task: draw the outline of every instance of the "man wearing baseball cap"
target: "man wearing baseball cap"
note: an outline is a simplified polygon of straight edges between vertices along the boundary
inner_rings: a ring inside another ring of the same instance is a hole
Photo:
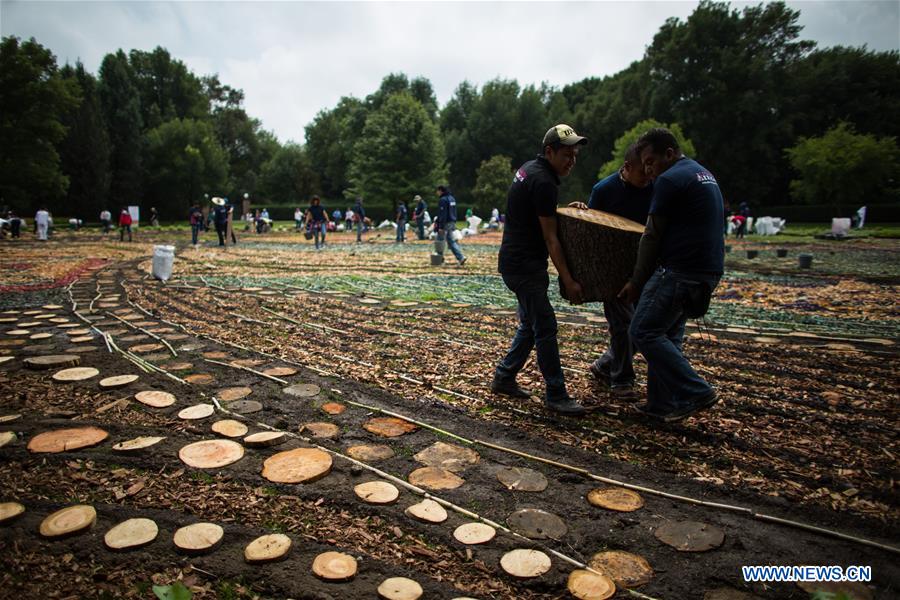
[[[541,154],[518,168],[508,192],[505,226],[498,258],[498,269],[506,286],[516,295],[520,322],[508,353],[497,366],[491,388],[492,392],[518,398],[527,398],[531,395],[517,384],[516,377],[527,361],[532,348],[536,348],[538,365],[546,384],[545,406],[550,410],[567,416],[582,416],[586,410],[568,395],[561,366],[557,338],[557,323],[553,307],[548,298],[549,279],[547,257],[551,258],[569,298],[576,304],[581,302],[582,288],[571,276],[558,238],[556,213],[560,178],[569,175],[575,164],[580,147],[588,142],[587,138],[580,136],[569,125],[559,124],[549,129],[543,138]]]

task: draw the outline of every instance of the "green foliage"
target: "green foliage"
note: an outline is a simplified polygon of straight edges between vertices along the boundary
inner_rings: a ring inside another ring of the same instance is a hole
[[[622,166],[627,149],[640,138],[642,134],[653,128],[664,127],[670,130],[678,142],[682,152],[687,156],[694,157],[696,152],[691,140],[686,138],[681,128],[677,123],[665,124],[653,119],[647,119],[640,122],[616,139],[612,152],[612,159],[603,165],[597,176],[601,179],[615,172]]]
[[[506,156],[498,155],[482,162],[478,169],[475,187],[473,193],[475,200],[475,213],[485,218],[495,206],[505,213],[506,198],[512,179],[513,169],[510,158]]]
[[[303,207],[309,204],[312,195],[320,192],[321,185],[318,175],[312,166],[309,154],[301,146],[294,144],[288,144],[278,150],[270,160],[263,165],[259,181],[257,198],[253,199],[258,203],[289,204]]]
[[[405,91],[389,97],[380,108],[368,116],[360,138],[355,147],[350,167],[351,195],[362,194],[370,205],[392,206],[400,199],[407,200],[416,194],[424,194],[445,180],[444,149],[438,127],[430,118],[421,103]]]
[[[900,153],[895,138],[889,137],[878,138],[873,135],[857,134],[851,124],[840,123],[820,137],[801,138],[797,145],[787,150],[786,155],[799,177],[790,184],[792,196],[798,201],[808,203],[826,203],[836,206],[841,203],[853,205],[865,204],[875,198],[888,197],[896,200],[900,191]]]
[[[343,97],[334,109],[319,112],[311,124],[306,126],[306,147],[313,167],[321,178],[323,191],[328,197],[341,197],[350,186],[349,168],[355,143],[361,135],[366,120],[367,110],[360,100],[350,97]]]
[[[21,43],[17,37],[4,37],[0,46],[0,163],[0,198],[18,209],[20,214],[63,196],[69,181],[60,168],[60,158],[55,146],[65,138],[66,130],[63,122],[79,103],[79,88],[75,81],[60,76],[54,55],[33,39]]]
[[[189,207],[196,202],[200,202],[205,192],[212,196],[225,194],[224,188],[227,182],[227,157],[217,142],[211,124],[190,119],[175,119],[147,132],[145,136],[147,177],[145,210],[154,205],[163,219],[179,219],[185,216]]]
[[[132,71],[124,51],[120,50],[113,54],[108,54],[102,62],[99,72],[99,95],[111,146],[110,157],[110,201],[116,205],[124,205],[134,203],[142,196],[142,121],[140,111],[140,100]]]
[[[165,586],[155,585],[152,587],[154,593],[159,600],[191,600],[193,593],[180,581],[176,581],[174,584]]]
[[[128,56],[128,61],[138,95],[142,125],[145,130],[155,128],[167,121],[174,119],[203,119],[208,116],[209,102],[200,79],[189,70],[184,63],[171,57],[168,51],[161,47],[157,47],[151,52],[131,50]]]

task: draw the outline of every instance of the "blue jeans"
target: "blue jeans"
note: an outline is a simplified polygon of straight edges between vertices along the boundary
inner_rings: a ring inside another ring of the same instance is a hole
[[[198,238],[199,232],[202,226],[203,225],[197,224],[191,224],[192,238],[192,244],[195,245],[198,243]]]
[[[461,263],[465,258],[457,241],[453,239],[453,235],[452,235],[456,228],[455,229],[455,224],[450,224],[444,229],[439,231],[437,238],[438,241],[445,241],[456,258]]]
[[[363,224],[362,220],[356,222],[356,231],[357,237],[356,241],[361,242],[362,237],[362,233],[364,224]]]
[[[713,392],[712,387],[695,372],[682,352],[682,347],[686,317],[684,313],[684,305],[690,289],[699,282],[707,283],[713,290],[721,277],[717,275],[702,275],[681,273],[659,268],[645,285],[636,308],[630,329],[631,338],[648,363],[648,406],[656,411],[667,412],[689,405],[695,398],[706,396]]]
[[[405,219],[399,219],[397,223],[396,242],[405,242],[405,226],[406,222]]]
[[[610,338],[609,346],[602,356],[594,363],[597,368],[609,374],[611,387],[631,387],[636,379],[633,367],[633,356],[636,350],[629,333],[629,329],[636,307],[629,302],[614,298],[603,302],[604,312],[607,321]]]
[[[548,401],[557,401],[567,397],[564,375],[561,366],[557,338],[557,323],[553,307],[548,298],[549,277],[546,271],[520,275],[501,275],[505,284],[517,297],[519,325],[511,346],[507,354],[496,367],[495,377],[499,382],[510,383],[514,381],[518,373],[524,366],[533,348],[536,348],[538,365],[546,384],[546,397]]]
[[[424,218],[417,218],[416,221],[417,234],[419,240],[425,240],[425,235]]]
[[[316,250],[325,243],[325,237],[327,229],[325,223],[311,223],[310,227],[314,235],[314,241]],[[320,241],[320,235],[321,237],[321,244]]]

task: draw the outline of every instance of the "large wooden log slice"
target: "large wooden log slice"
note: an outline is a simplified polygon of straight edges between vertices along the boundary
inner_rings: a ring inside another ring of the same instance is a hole
[[[73,505],[60,510],[50,515],[43,520],[40,526],[40,534],[46,537],[60,537],[80,532],[91,527],[96,520],[96,511],[92,506],[86,505]]]
[[[510,490],[516,491],[533,492],[542,492],[547,488],[548,482],[545,476],[540,472],[530,469],[522,467],[505,467],[498,471],[497,477],[500,482]]]
[[[579,569],[571,572],[568,579],[567,586],[570,593],[576,598],[580,600],[605,600],[613,596],[616,591],[615,583],[607,576],[583,569]]]
[[[448,490],[457,488],[464,484],[465,480],[450,471],[436,467],[422,467],[411,472],[408,477],[408,481],[415,486],[431,490]]]
[[[567,526],[561,518],[551,513],[538,509],[525,508],[514,512],[507,519],[507,523],[514,531],[531,539],[545,539],[560,540],[567,532]]]
[[[313,482],[325,476],[332,470],[332,459],[330,455],[323,451],[311,448],[299,448],[278,453],[265,460],[262,476],[270,481],[278,483],[306,483]]]
[[[275,561],[285,557],[290,550],[292,543],[291,539],[285,534],[276,533],[261,536],[252,541],[245,549],[244,553],[245,559],[248,563],[261,563]]]
[[[104,537],[104,541],[107,547],[113,550],[125,550],[137,548],[150,543],[155,540],[158,534],[158,526],[153,520],[145,518],[133,518],[120,523],[109,530]]]
[[[392,417],[376,417],[363,424],[363,428],[372,433],[385,437],[397,437],[416,430],[417,426],[407,421]]]
[[[673,522],[666,522],[656,530],[654,534],[657,539],[679,551],[686,552],[703,552],[717,548],[724,542],[724,532],[719,528],[709,524],[691,521]]]
[[[178,549],[186,553],[199,554],[210,550],[220,543],[224,535],[224,531],[222,527],[216,524],[210,523],[194,523],[194,524],[183,527],[176,531],[173,538],[173,542]]]
[[[64,355],[49,355],[26,358],[23,362],[29,369],[44,370],[64,366],[77,366],[80,362],[80,357],[69,354]]]
[[[551,561],[548,555],[540,551],[531,549],[515,549],[505,554],[501,559],[500,564],[503,570],[514,577],[525,578],[539,577],[551,569]]]
[[[370,504],[390,504],[397,500],[399,496],[399,491],[396,486],[388,482],[382,481],[372,481],[355,485],[354,490],[355,494],[364,501]]]
[[[630,277],[637,259],[637,252],[644,225],[616,215],[597,210],[587,210],[566,207],[557,209],[558,235],[566,257],[568,267],[574,279],[581,284],[586,302],[601,301],[615,297]]]
[[[28,450],[35,453],[56,453],[84,448],[99,444],[108,437],[108,433],[96,427],[85,427],[81,428],[71,428],[45,432],[37,435],[30,440],[27,446]]]
[[[441,523],[447,520],[448,516],[447,511],[438,503],[431,499],[426,499],[416,504],[412,505],[405,510],[406,515],[424,522],[435,523]]]
[[[244,454],[244,448],[236,442],[229,440],[214,439],[216,440],[204,440],[190,444],[181,448],[179,452],[179,458],[187,465],[198,468],[217,468],[229,465],[239,460]]]
[[[590,504],[610,510],[622,512],[631,512],[640,509],[644,503],[642,498],[638,493],[628,489],[615,487],[617,488],[594,489],[589,492],[587,498]]]
[[[649,582],[653,577],[653,571],[650,565],[643,557],[623,551],[614,550],[599,553],[594,555],[588,564],[591,568],[609,575],[619,587],[627,588],[636,587]]]
[[[394,452],[390,446],[382,445],[361,445],[348,448],[347,453],[350,457],[363,462],[375,462],[392,458],[394,456]]]
[[[487,543],[495,537],[497,531],[492,527],[484,523],[474,522],[461,525],[454,530],[454,538],[458,541],[464,544],[471,545]]]
[[[25,506],[17,502],[5,502],[0,504],[0,523],[4,523],[13,519],[19,516],[25,512]]]
[[[155,436],[142,436],[115,444],[112,449],[117,452],[136,452],[147,448],[153,446],[166,439],[165,437]]]
[[[387,600],[418,600],[424,592],[421,586],[416,581],[402,577],[395,577],[387,579],[381,583],[377,589],[380,598]]]
[[[225,437],[234,438],[245,436],[248,432],[248,426],[241,422],[236,420],[227,419],[218,421],[212,424],[211,429],[214,432]]]
[[[168,392],[157,390],[148,390],[135,393],[135,399],[144,404],[156,408],[162,408],[170,406],[176,402],[175,396]]]
[[[317,555],[313,563],[312,568],[315,575],[327,581],[345,581],[354,577],[357,572],[357,562],[354,557],[344,553],[330,551]]]
[[[67,383],[71,382],[82,381],[98,376],[100,372],[98,369],[91,367],[74,367],[70,368],[64,369],[53,374],[52,379],[57,382]]]
[[[427,466],[442,468],[452,472],[462,472],[466,467],[479,463],[479,454],[471,449],[439,441],[416,454],[413,458],[417,461]]]

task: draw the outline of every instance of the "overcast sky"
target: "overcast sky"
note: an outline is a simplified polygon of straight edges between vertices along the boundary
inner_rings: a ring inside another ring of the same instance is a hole
[[[656,31],[668,17],[687,18],[697,2],[667,1],[553,2],[196,2],[121,1],[117,2],[15,2],[0,0],[0,33],[35,39],[55,53],[60,64],[80,60],[95,74],[105,54],[118,48],[151,50],[159,44],[199,75],[218,73],[222,82],[244,90],[246,110],[282,140],[303,141],[303,128],[320,109],[333,107],[342,95],[363,97],[376,89],[385,73],[398,72],[430,78],[441,106],[447,102],[458,83],[466,79],[479,85],[495,77],[514,78],[523,84],[547,82],[558,87],[587,77],[613,74],[641,57]],[[800,11],[804,38],[817,41],[819,46],[867,44],[871,50],[900,49],[900,1],[807,1],[787,3]]]

